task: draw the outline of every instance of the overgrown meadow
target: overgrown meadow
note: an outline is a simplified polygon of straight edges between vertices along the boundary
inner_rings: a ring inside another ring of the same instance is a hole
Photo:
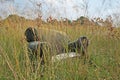
[[[74,22],[64,21],[45,22],[38,20],[34,20],[36,21],[31,20],[27,20],[23,18],[18,19],[17,17],[13,16],[4,20],[0,21],[0,80],[120,80],[120,28],[115,28],[106,26],[102,26],[90,24],[87,24],[83,25],[77,22],[73,23]],[[28,55],[27,47],[27,43],[25,39],[24,40],[24,35],[25,29],[30,26],[33,26],[37,28],[37,29],[42,28],[52,29],[55,30],[59,31],[64,32],[68,35],[71,41],[75,41],[78,37],[82,36],[86,36],[88,37],[90,42],[89,45],[87,54],[89,55],[89,56],[86,63],[84,65],[83,58],[76,58],[68,59],[52,63],[46,64],[45,65],[44,73],[43,77],[41,77],[42,67],[40,66],[37,67],[37,71],[35,72],[31,72],[31,66],[30,61]],[[88,22],[83,22],[86,23]]]

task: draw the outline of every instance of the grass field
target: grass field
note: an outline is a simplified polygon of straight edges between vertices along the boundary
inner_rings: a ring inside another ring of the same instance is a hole
[[[42,27],[50,29],[52,29],[64,32],[70,37],[71,41],[72,41],[83,35],[88,37],[90,41],[90,43],[88,49],[88,53],[89,57],[85,65],[82,58],[78,59],[80,58],[69,59],[58,62],[52,63],[48,65],[45,65],[45,70],[44,75],[45,76],[41,77],[41,73],[42,69],[40,66],[35,73],[32,73],[30,69],[31,67],[30,62],[28,58],[27,49],[26,45],[27,43],[24,39],[24,32],[26,28],[27,27],[31,25],[31,23],[23,24],[21,23],[17,24],[17,23],[13,25],[9,25],[9,27],[6,27],[6,25],[0,27],[0,80],[120,80],[120,28],[114,28],[114,30],[109,30],[109,28],[105,27],[93,26],[95,27],[90,26],[82,27],[84,26],[75,25],[77,26],[72,26],[66,25],[68,26],[63,25],[62,28],[60,25],[44,24],[43,23]],[[6,24],[8,23],[3,23]]]

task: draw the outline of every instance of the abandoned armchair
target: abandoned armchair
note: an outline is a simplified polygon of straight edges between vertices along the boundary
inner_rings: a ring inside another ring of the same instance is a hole
[[[59,57],[58,57],[59,55],[61,60],[63,56],[64,59],[66,57],[67,59],[66,54],[68,51],[68,57],[72,57],[77,56],[79,55],[75,53],[80,53],[80,57],[82,55],[86,55],[87,50],[89,41],[88,42],[88,38],[84,36],[83,37],[79,37],[76,41],[70,42],[69,43],[68,37],[67,39],[65,35],[57,34],[53,32],[51,33],[56,35],[53,38],[53,34],[52,37],[50,32],[46,35],[50,35],[44,40],[40,41],[37,30],[34,28],[29,27],[29,28],[26,29],[25,33],[26,39],[28,43],[28,47],[29,57],[31,61],[31,62],[35,59],[40,58],[41,65],[42,64],[44,64],[44,55],[48,54],[44,52],[43,49],[45,47],[50,50],[49,56],[52,57],[51,59],[53,59],[55,62],[55,59],[52,58],[55,58],[56,55],[57,59],[59,59]],[[63,44],[63,41],[65,45],[66,43],[68,47],[65,47],[61,44]],[[55,51],[52,49],[56,49],[56,54],[54,55],[53,54]],[[52,39],[47,39],[50,38]]]

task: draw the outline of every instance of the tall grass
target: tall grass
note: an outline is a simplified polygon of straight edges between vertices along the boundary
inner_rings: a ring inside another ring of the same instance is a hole
[[[120,70],[120,44],[120,29],[118,28],[117,27],[114,31],[110,31],[108,28],[104,27],[100,27],[96,26],[95,27],[89,26],[86,27],[78,26],[77,25],[73,27],[69,25],[67,25],[67,28],[64,24],[63,26],[57,25],[56,26],[49,24],[42,24],[42,27],[50,29],[58,30],[59,31],[66,32],[70,39],[72,41],[76,39],[81,36],[85,35],[86,36],[90,39],[90,43],[88,49],[88,53],[89,57],[85,65],[84,62],[82,58],[76,58],[68,59],[60,61],[53,63],[45,64],[44,75],[45,76],[41,77],[42,67],[38,67],[37,71],[36,72],[32,72],[31,70],[32,64],[31,66],[30,61],[28,55],[27,46],[27,42],[23,39],[24,37],[24,32],[26,28],[28,25],[24,23],[26,27],[20,25],[23,25],[21,24],[15,24],[18,26],[14,27],[10,26],[6,28],[5,26],[0,27],[0,80],[85,80],[119,80],[120,78],[120,74],[119,76]],[[111,35],[114,34],[114,36]]]

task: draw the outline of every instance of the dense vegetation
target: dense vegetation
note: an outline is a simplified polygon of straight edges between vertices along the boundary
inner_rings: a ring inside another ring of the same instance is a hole
[[[51,17],[45,22],[40,19],[30,20],[26,19],[22,17],[19,17],[15,15],[12,15],[5,19],[0,21],[0,80],[85,80],[119,80],[120,78],[120,32],[120,28],[115,28],[111,26],[112,23],[108,20],[103,21],[103,20],[98,18],[95,22],[86,18],[82,17],[76,21],[64,20],[59,21],[51,19]],[[27,44],[26,40],[24,40],[24,33],[25,29],[30,26],[34,26],[38,28],[44,28],[56,30],[64,32],[70,37],[71,41],[75,40],[79,37],[84,35],[88,37],[90,41],[90,44],[88,50],[89,57],[86,63],[84,64],[82,58],[67,59],[59,62],[52,63],[48,65],[47,63],[45,66],[45,70],[44,75],[42,78],[41,75],[42,68],[38,67],[37,71],[34,73],[31,72],[31,67],[29,59],[28,60],[27,48],[26,44]],[[101,26],[100,24],[100,20],[102,24]]]

